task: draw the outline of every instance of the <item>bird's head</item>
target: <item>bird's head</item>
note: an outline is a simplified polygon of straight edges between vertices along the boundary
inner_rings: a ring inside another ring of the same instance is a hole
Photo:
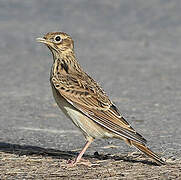
[[[38,42],[46,44],[48,47],[52,52],[56,51],[57,53],[61,53],[67,51],[73,51],[74,49],[74,43],[71,37],[67,34],[63,32],[49,32],[51,33],[47,33],[43,38],[38,38],[36,39]]]
[[[74,51],[74,43],[71,37],[67,34],[63,32],[49,32],[42,38],[37,38],[36,40],[41,43],[44,43],[49,48],[52,53],[54,61],[55,66],[53,67],[60,66],[60,69],[65,69],[65,71],[70,73],[71,71],[75,72],[76,71],[80,71],[81,69],[81,68],[75,56]],[[59,69],[58,67],[57,69]]]

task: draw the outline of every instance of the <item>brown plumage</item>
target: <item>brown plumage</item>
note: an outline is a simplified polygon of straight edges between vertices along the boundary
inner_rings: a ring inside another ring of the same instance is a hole
[[[76,159],[72,163],[73,166],[80,160],[82,156],[88,147],[95,138],[118,138],[124,140],[128,144],[134,146],[144,153],[150,157],[160,165],[165,164],[164,160],[157,155],[145,146],[146,140],[130,126],[128,122],[121,116],[118,110],[98,84],[88,75],[85,73],[77,61],[74,52],[74,45],[73,41],[71,37],[65,33],[61,32],[54,32],[52,33],[48,33],[42,38],[38,38],[37,40],[42,43],[46,44],[52,53],[54,62],[53,63],[50,75],[50,80],[54,97],[57,103],[60,108],[73,122],[76,126],[80,128],[84,135],[87,140],[87,142],[83,149]]]

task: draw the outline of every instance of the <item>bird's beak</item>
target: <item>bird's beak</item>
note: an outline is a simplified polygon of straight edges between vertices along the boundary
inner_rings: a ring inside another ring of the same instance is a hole
[[[38,42],[47,44],[47,41],[43,38],[36,38],[37,43]]]
[[[44,38],[36,38],[37,43],[38,42],[43,43],[47,45],[51,45],[52,43],[52,42]]]

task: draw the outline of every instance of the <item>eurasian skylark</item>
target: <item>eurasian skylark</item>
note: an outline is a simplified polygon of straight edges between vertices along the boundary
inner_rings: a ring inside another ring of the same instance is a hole
[[[93,140],[97,138],[116,138],[124,140],[128,144],[134,146],[147,155],[153,159],[158,165],[165,164],[165,162],[163,159],[153,152],[145,145],[147,141],[138,133],[133,129],[130,125],[120,114],[116,106],[112,102],[101,88],[90,76],[85,73],[79,64],[75,56],[74,51],[74,43],[72,39],[68,34],[61,32],[52,32],[47,34],[42,38],[37,38],[37,41],[46,44],[52,53],[53,57],[53,64],[51,70],[50,77],[50,81],[54,97],[56,102],[65,115],[70,118],[75,125],[81,130],[85,137],[87,141],[84,147],[80,153],[75,159],[74,161],[71,161],[71,165],[76,165],[80,160],[86,150]]]

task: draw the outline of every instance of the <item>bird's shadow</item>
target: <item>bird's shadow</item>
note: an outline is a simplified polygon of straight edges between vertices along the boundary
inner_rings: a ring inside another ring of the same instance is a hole
[[[77,156],[78,152],[68,151],[63,151],[55,149],[45,148],[40,147],[36,146],[26,145],[13,144],[4,142],[0,142],[0,152],[6,152],[4,153],[14,154],[20,156],[26,155],[27,156],[36,155],[40,155],[45,157],[49,157],[58,159],[62,159],[67,160]],[[124,154],[125,155],[118,155],[104,154],[100,154],[97,152],[95,152],[94,155],[86,155],[86,154],[83,156],[89,159],[106,160],[110,160],[127,162],[136,163],[142,163],[144,164],[157,166],[157,164],[153,162],[145,160],[141,160],[133,159],[135,158]]]

